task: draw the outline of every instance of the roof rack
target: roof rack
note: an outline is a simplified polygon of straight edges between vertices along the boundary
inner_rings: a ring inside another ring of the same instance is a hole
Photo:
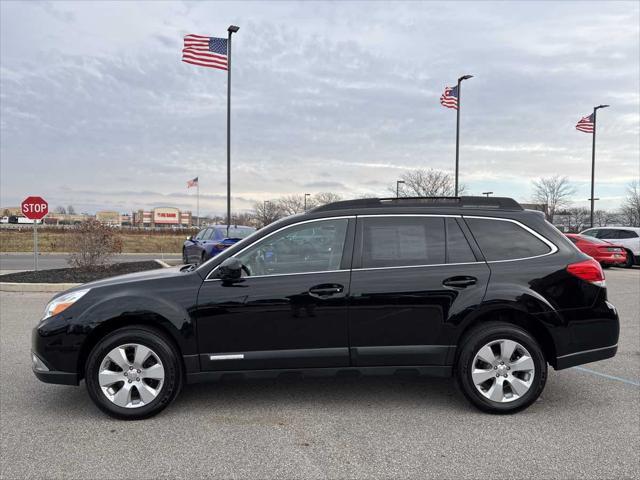
[[[520,204],[511,198],[502,197],[461,196],[463,197],[410,197],[388,198],[372,198],[349,200],[331,203],[314,208],[309,212],[319,212],[365,208],[378,208],[395,206],[412,207],[426,207],[441,208],[445,207],[472,209],[495,210],[523,210]]]

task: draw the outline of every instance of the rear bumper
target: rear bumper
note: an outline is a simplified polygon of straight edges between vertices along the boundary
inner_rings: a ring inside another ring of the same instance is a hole
[[[557,363],[556,370],[563,369],[583,364],[597,361],[613,357],[617,352],[618,345],[616,343],[615,345],[582,351],[577,352],[557,357]]]

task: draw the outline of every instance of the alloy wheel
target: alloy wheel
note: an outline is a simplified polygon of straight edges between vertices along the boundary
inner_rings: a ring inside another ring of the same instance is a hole
[[[120,407],[127,408],[139,408],[152,402],[159,394],[164,384],[165,372],[163,365],[158,355],[152,350],[144,345],[133,343],[127,343],[112,349],[101,362],[98,374],[98,382],[103,393],[111,402]]]
[[[476,388],[485,398],[498,403],[511,402],[520,398],[528,392],[533,382],[535,371],[535,367],[533,359],[525,347],[516,341],[504,339],[490,341],[480,349],[475,356],[471,365],[471,377]]]

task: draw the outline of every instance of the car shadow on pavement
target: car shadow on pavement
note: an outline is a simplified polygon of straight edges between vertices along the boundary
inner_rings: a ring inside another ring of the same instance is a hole
[[[249,379],[232,379],[211,383],[185,385],[176,403],[176,409],[223,408],[228,411],[231,404],[234,408],[250,410],[273,407],[286,408],[314,408],[321,406],[338,410],[368,406],[396,408],[400,407],[425,406],[435,409],[468,409],[468,405],[452,379],[442,379],[422,377],[381,377],[359,376],[355,377],[310,378],[281,378],[267,380]]]

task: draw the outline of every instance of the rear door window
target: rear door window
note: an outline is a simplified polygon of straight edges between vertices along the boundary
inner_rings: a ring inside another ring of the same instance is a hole
[[[445,233],[444,218],[432,217],[399,217],[370,217],[362,219],[362,268],[394,267],[418,265],[445,264]]]
[[[548,254],[551,250],[547,244],[518,224],[510,221],[494,219],[465,218],[468,225],[487,261],[492,261],[522,259]]]
[[[624,239],[637,238],[638,234],[632,231],[628,230],[618,230],[618,239]]]
[[[618,239],[620,238],[619,234],[619,230],[609,229],[605,229],[607,230],[600,230],[597,235],[597,238],[604,239]]]

